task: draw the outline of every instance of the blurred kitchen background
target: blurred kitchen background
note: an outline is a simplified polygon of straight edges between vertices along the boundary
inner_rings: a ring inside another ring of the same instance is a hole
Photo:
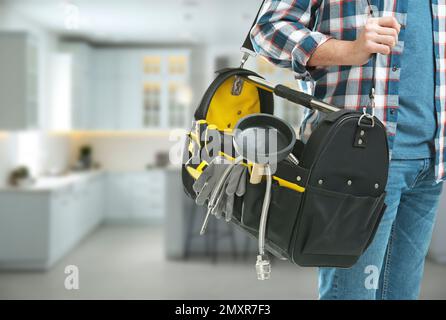
[[[312,268],[300,268],[285,262],[275,261],[271,281],[257,282],[254,268],[256,243],[222,221],[213,221],[206,237],[197,236],[204,213],[183,195],[178,164],[169,162],[169,153],[179,145],[177,129],[187,129],[191,123],[193,111],[219,68],[238,66],[240,57],[239,48],[258,9],[260,0],[65,0],[0,0],[0,299],[33,298],[215,299],[220,298],[263,299],[317,299],[317,271]],[[423,283],[422,298],[446,299],[446,193],[442,203]],[[297,86],[290,71],[276,69],[260,58],[254,58],[246,65],[274,82]],[[298,127],[304,110],[281,100],[276,100],[276,114]],[[80,290],[66,290],[64,285],[66,265],[79,267]]]

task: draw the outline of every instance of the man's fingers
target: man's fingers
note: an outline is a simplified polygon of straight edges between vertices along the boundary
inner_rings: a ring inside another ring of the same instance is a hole
[[[383,44],[388,46],[391,48],[393,48],[397,43],[394,37],[392,36],[385,35],[381,35],[377,34],[374,39],[376,43],[381,44]]]
[[[378,43],[371,41],[370,40],[367,44],[367,45],[369,52],[374,53],[378,53],[386,55],[390,54],[391,50],[391,48],[387,45]]]
[[[377,25],[375,29],[376,33],[380,35],[382,35],[391,36],[395,38],[396,44],[398,41],[398,33],[394,28],[382,27],[378,25]]]
[[[381,27],[387,27],[395,29],[399,34],[401,26],[400,25],[396,19],[397,18],[391,17],[382,17],[378,19],[377,22]]]

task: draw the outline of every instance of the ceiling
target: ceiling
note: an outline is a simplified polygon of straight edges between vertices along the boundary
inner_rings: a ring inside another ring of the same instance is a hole
[[[221,43],[225,44],[240,43],[246,34],[261,2],[260,0],[0,0],[0,4],[4,5],[4,10],[17,13],[60,35],[76,37],[83,37],[93,41],[130,42],[183,43]]]

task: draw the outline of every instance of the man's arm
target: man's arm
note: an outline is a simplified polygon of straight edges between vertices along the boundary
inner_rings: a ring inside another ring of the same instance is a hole
[[[251,32],[251,40],[256,51],[273,63],[281,67],[288,68],[292,68],[297,76],[304,79],[309,77],[306,66],[309,59],[317,48],[331,38],[330,36],[311,30],[314,24],[315,12],[318,8],[321,0],[304,1],[286,0],[266,0],[263,6],[258,20]]]
[[[400,27],[396,20],[392,17],[376,18],[370,18],[357,40],[353,41],[337,40],[328,35],[312,30],[314,22],[315,12],[319,9],[320,1],[267,0],[264,5],[258,21],[251,31],[251,40],[256,51],[276,65],[287,68],[292,68],[297,77],[307,80],[311,79],[307,67],[338,65],[360,65],[366,63],[373,53],[379,53],[388,54],[397,42],[397,38]]]
[[[368,19],[366,24],[358,37],[355,41],[348,41],[331,39],[316,49],[308,61],[307,66],[315,67],[320,66],[345,65],[362,65],[368,62],[372,54],[377,53],[386,55],[390,53],[392,49],[398,42],[398,35],[400,30],[400,26],[396,19],[392,17],[383,17],[381,18],[372,18]]]

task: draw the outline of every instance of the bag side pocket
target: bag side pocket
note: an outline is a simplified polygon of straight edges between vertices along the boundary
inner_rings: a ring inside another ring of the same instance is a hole
[[[294,190],[285,187],[281,187],[276,181],[273,181],[271,193],[271,200],[268,215],[266,235],[266,242],[280,248],[283,252],[288,252],[290,243],[292,237],[294,224],[297,218],[299,207],[301,202],[302,194]],[[248,186],[244,199],[241,221],[243,227],[258,233],[261,216],[262,207],[265,193],[265,182]]]
[[[244,196],[242,212],[241,219],[242,226],[248,229],[253,231],[258,232],[260,221],[262,206],[265,193],[266,183],[262,182],[258,184],[253,184],[249,183],[249,176],[248,178],[246,189]]]
[[[302,218],[300,222],[298,240],[302,241],[302,253],[306,254],[358,256],[362,254],[375,228],[377,220],[382,208],[382,197],[377,198],[369,197],[361,197],[329,191],[324,189],[308,186],[306,192],[305,201],[302,211]]]
[[[297,218],[302,197],[302,193],[277,185],[273,186],[272,196],[267,226],[267,241],[271,242],[285,251],[288,252],[293,233],[293,229]]]

